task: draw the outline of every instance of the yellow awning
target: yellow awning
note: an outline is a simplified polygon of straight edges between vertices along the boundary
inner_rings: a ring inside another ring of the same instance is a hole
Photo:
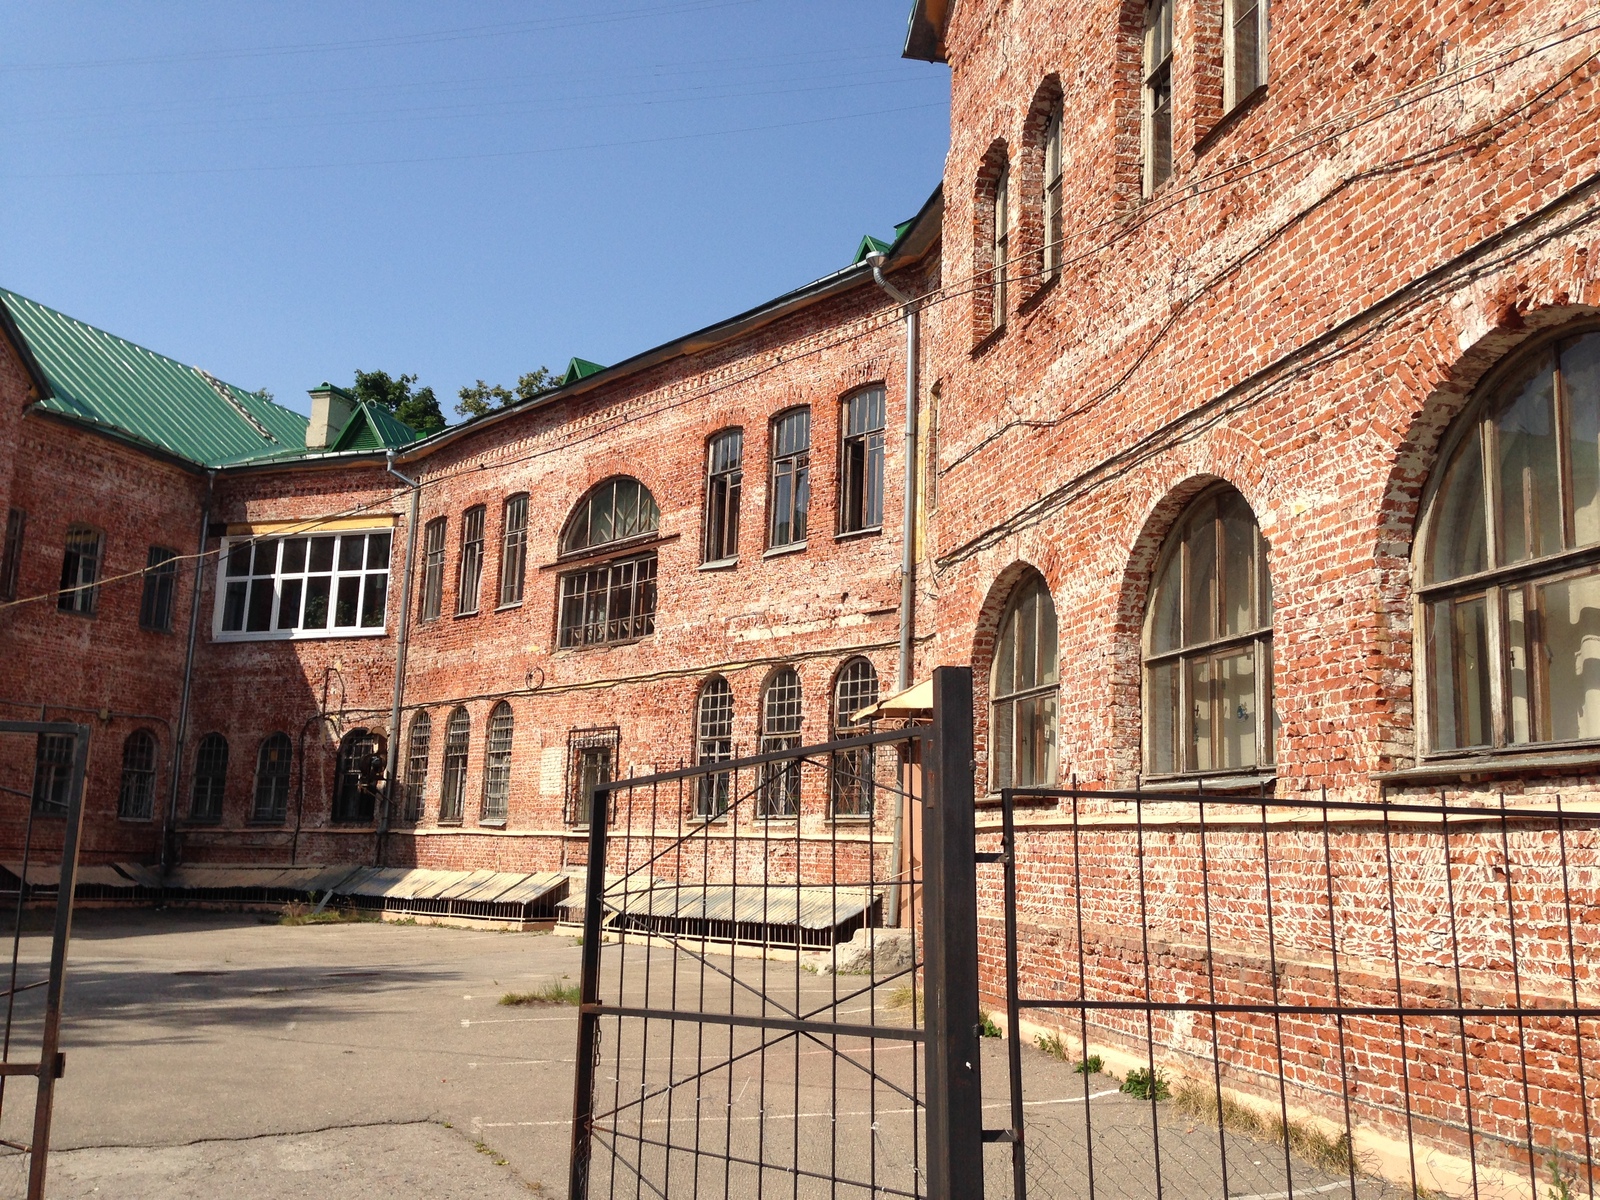
[[[904,717],[931,716],[933,698],[931,678],[914,684],[910,688],[886,698],[855,713],[850,719],[854,725],[868,720],[886,717]]]

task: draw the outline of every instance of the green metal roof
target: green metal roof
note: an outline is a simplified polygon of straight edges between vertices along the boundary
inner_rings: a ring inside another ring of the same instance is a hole
[[[77,320],[0,287],[0,299],[49,385],[50,395],[36,402],[40,409],[113,432],[200,465],[215,466],[304,451],[307,418],[261,396]]]
[[[567,386],[582,379],[600,372],[606,369],[603,365],[579,358],[573,357],[570,361],[567,369],[560,381],[559,386]]]
[[[871,235],[864,235],[859,244],[852,263],[858,264],[866,260],[869,255],[876,254],[888,255],[892,249],[892,243],[884,241]],[[897,226],[897,241],[901,230],[905,226]],[[909,225],[910,221],[903,224]]]
[[[359,402],[344,428],[329,448],[331,451],[392,449],[407,445],[419,439],[420,435],[382,406],[368,402]]]

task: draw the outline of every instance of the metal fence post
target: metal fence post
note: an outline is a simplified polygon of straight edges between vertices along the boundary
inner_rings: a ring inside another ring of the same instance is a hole
[[[972,674],[969,668],[940,667],[933,672],[933,746],[925,771],[923,838],[927,1094],[928,1200],[983,1200],[983,1129],[978,997]]]
[[[591,797],[588,859],[586,871],[579,1024],[575,1069],[574,1102],[568,1200],[587,1200],[592,1149],[594,1081],[599,1045],[599,985],[609,807],[611,800],[609,788],[596,788]]]

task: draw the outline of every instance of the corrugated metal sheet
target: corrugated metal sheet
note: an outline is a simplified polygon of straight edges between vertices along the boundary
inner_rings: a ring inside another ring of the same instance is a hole
[[[202,372],[1,288],[0,296],[54,394],[40,402],[40,407],[90,424],[109,427],[195,463],[214,466],[294,450],[304,453],[306,418],[255,393],[216,380],[216,387]]]
[[[620,882],[609,887],[604,897],[608,911],[635,917],[789,926],[812,930],[832,929],[861,914],[879,899],[882,893],[861,888],[796,887],[779,884],[739,886],[653,881],[642,883],[635,878],[625,886]]]
[[[261,889],[300,892],[321,892],[337,886],[354,871],[349,867],[267,867],[226,864],[184,864],[171,869],[160,886],[182,890]]]
[[[548,896],[567,885],[567,877],[559,872],[543,872],[529,875],[514,883],[493,900],[497,903],[531,904]]]
[[[80,865],[77,870],[76,879],[77,886],[95,886],[111,888],[132,889],[136,884],[125,877],[110,865]],[[54,863],[45,864],[29,863],[27,883],[33,887],[55,888],[59,886],[60,866]],[[16,878],[21,878],[22,863],[1,863],[2,868]]]

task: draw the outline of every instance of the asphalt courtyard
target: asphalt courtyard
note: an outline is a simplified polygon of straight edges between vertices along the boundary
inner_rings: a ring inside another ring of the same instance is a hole
[[[578,976],[580,949],[572,937],[372,923],[285,927],[263,914],[88,910],[76,918],[63,1035],[67,1071],[58,1085],[48,1195],[163,1200],[291,1200],[565,1196],[576,1012],[560,1005],[503,1006],[501,997]],[[1215,1129],[1163,1115],[1156,1150],[1149,1105],[1119,1093],[1114,1079],[1082,1076],[1029,1046],[1024,1052],[1032,1197],[1085,1195],[1090,1141],[1101,1195],[1156,1196],[1151,1160],[1158,1154],[1166,1196],[1274,1198],[1286,1194],[1281,1152],[1229,1134],[1230,1178],[1223,1190]],[[632,1111],[610,1123],[656,1136],[705,1105],[705,1141],[769,1163],[836,1158],[844,1175],[861,1175],[864,1147],[904,1187],[917,1163],[904,1103],[891,1094],[912,1059],[885,1049],[877,1065],[883,1085],[811,1043],[799,1054],[792,1039],[768,1057],[761,1105],[749,1063],[716,1074],[694,1101],[680,1088],[676,1109]],[[722,1042],[631,1047],[626,1033],[602,1055],[602,1085],[616,1094],[672,1065],[679,1080],[727,1056]],[[670,1195],[834,1195],[824,1181],[766,1171],[759,1187],[747,1176],[685,1175],[681,1159],[665,1182]],[[26,1142],[33,1108],[31,1080],[11,1079],[0,1112],[0,1138]],[[984,1042],[989,1125],[1006,1124],[1004,1043]],[[690,960],[628,947],[635,986],[649,975],[659,987]],[[29,1056],[42,992],[21,993],[12,1059]],[[1337,1176],[1296,1165],[1293,1194],[1349,1195]],[[26,1158],[0,1148],[0,1197],[22,1195]],[[987,1147],[989,1196],[1010,1195],[1007,1147]],[[19,983],[41,977],[48,936],[25,937]],[[787,969],[806,1007],[845,984],[795,974]],[[602,1164],[628,1195],[634,1194],[629,1151]],[[753,981],[760,960],[740,960],[732,972]],[[840,1014],[861,1021],[859,998]]]

